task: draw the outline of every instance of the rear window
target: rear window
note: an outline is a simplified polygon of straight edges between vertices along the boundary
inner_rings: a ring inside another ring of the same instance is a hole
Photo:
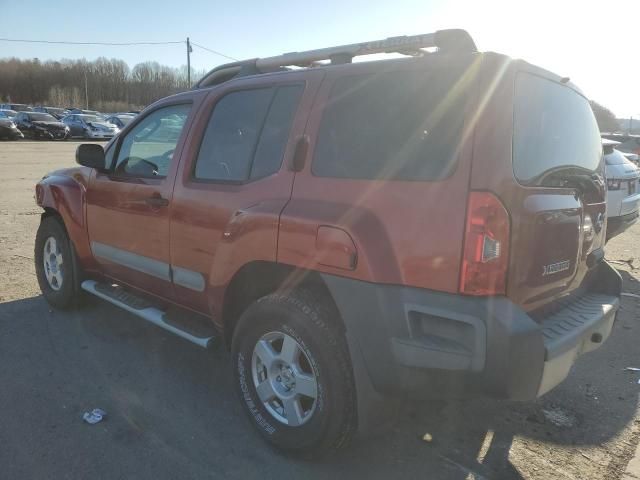
[[[602,150],[600,133],[593,113],[587,100],[571,88],[546,79],[529,74],[520,74],[516,77],[515,92],[513,150],[513,166],[515,176],[521,184],[529,186],[563,186],[564,174],[590,174],[597,170],[601,162]]]
[[[341,77],[333,85],[319,130],[312,168],[313,174],[318,176],[362,179],[434,180],[447,176],[454,168],[464,120],[465,93],[458,85],[465,69],[449,67],[445,69],[432,69],[428,71],[401,71]]]
[[[605,161],[607,165],[619,165],[627,163],[626,157],[620,152],[617,150],[613,149],[611,153],[605,155]]]

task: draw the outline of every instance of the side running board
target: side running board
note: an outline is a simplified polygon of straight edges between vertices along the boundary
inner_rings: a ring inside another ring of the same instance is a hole
[[[99,283],[93,280],[84,280],[81,285],[82,289],[127,311],[199,346],[207,349],[215,340],[213,327],[201,325],[196,335],[185,328],[181,328],[179,321],[171,317],[164,311],[154,306],[145,300],[131,293],[127,292],[121,288]]]

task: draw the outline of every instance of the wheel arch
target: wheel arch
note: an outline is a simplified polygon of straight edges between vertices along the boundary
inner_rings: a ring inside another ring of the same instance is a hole
[[[316,271],[300,269],[289,265],[274,262],[260,261],[254,261],[245,265],[236,272],[225,292],[223,304],[222,315],[225,343],[230,348],[232,336],[239,318],[247,307],[256,300],[266,295],[277,292],[285,293],[301,287],[312,289],[330,302],[337,313],[335,320],[336,325],[344,332],[346,329],[338,308],[330,289],[320,274]]]
[[[81,265],[85,268],[92,270],[96,269],[89,244],[85,213],[86,201],[86,191],[90,172],[80,169],[70,169],[56,172],[42,179],[36,186],[36,202],[43,210],[40,221],[50,217],[57,217],[65,230]]]

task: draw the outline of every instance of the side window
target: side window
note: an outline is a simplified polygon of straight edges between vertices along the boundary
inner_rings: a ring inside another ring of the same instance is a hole
[[[115,173],[133,176],[152,177],[166,177],[172,157],[192,105],[181,104],[183,105],[174,105],[158,109],[147,116],[139,123],[121,140],[115,167]]]
[[[465,69],[459,66],[451,68],[432,68],[428,70],[387,72],[370,75],[357,75],[338,78],[332,88],[319,129],[312,165],[312,173],[317,176],[362,179],[417,180],[435,180],[446,177],[455,167],[465,114],[466,91],[461,82]]]
[[[219,181],[243,181],[260,178],[276,172],[280,168],[295,111],[304,88],[301,84],[281,87],[239,91],[231,93],[222,98],[215,106],[204,135],[196,162],[194,174],[196,179]]]

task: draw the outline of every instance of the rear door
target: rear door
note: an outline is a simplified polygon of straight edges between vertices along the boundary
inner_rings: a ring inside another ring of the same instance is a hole
[[[599,130],[587,99],[556,76],[525,64],[519,69],[517,63],[506,72],[502,83],[496,90],[483,119],[479,122],[475,137],[473,170],[471,180],[473,189],[490,189],[498,195],[508,210],[511,222],[510,261],[507,288],[507,295],[526,310],[530,311],[567,295],[581,286],[588,272],[602,257],[606,231],[604,166]]]
[[[311,103],[323,75],[321,71],[249,77],[224,84],[212,90],[204,101],[197,119],[189,135],[177,179],[171,209],[171,261],[176,294],[180,303],[217,317],[222,305],[222,294],[233,276],[246,263],[258,261],[276,261],[279,215],[291,196],[294,173],[290,166],[296,139],[302,135]]]

